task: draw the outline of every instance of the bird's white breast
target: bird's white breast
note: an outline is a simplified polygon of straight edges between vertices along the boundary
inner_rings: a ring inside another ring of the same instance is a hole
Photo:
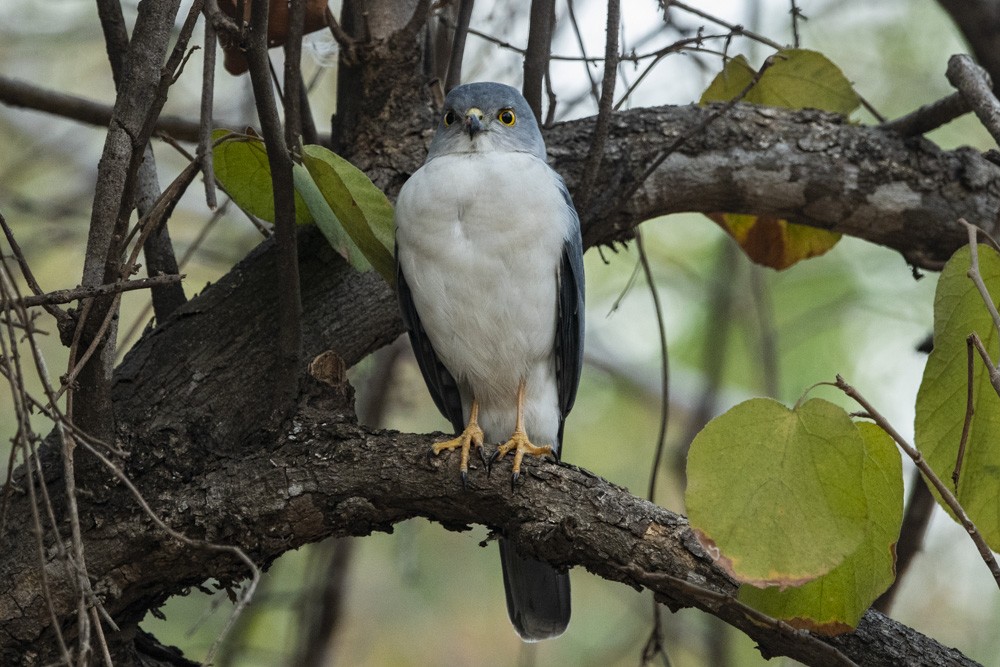
[[[517,387],[522,377],[527,380],[529,410],[526,414],[527,433],[540,444],[554,444],[559,415],[553,356],[558,271],[571,220],[554,172],[542,160],[524,153],[465,154],[440,156],[423,165],[404,186],[397,201],[397,243],[400,262],[423,325],[439,357],[463,388],[463,395],[471,391],[480,402],[482,425],[489,440],[507,439],[513,429]],[[466,412],[471,397],[464,395]]]

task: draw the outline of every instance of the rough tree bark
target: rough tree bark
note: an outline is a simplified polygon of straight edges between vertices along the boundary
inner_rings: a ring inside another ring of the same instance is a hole
[[[533,465],[526,484],[513,494],[506,479],[472,475],[468,492],[452,482],[453,458],[427,459],[429,436],[370,430],[355,421],[349,385],[335,377],[330,385],[307,379],[292,417],[275,427],[258,397],[268,395],[273,342],[267,334],[275,297],[276,252],[266,241],[231,272],[141,338],[115,373],[113,397],[120,465],[166,522],[187,535],[240,546],[262,565],[305,543],[336,535],[363,535],[420,515],[457,530],[476,522],[507,533],[528,554],[565,566],[583,566],[601,576],[652,590],[671,607],[698,606],[739,627],[756,640],[765,655],[789,655],[809,664],[840,664],[830,647],[865,665],[972,663],[958,653],[871,611],[857,631],[830,641],[758,622],[727,600],[736,586],[705,557],[682,518],[628,494],[587,471],[564,464]],[[965,239],[953,220],[962,216],[994,231],[1000,202],[1000,169],[973,150],[942,151],[922,139],[904,139],[815,111],[787,112],[741,105],[685,144],[640,185],[635,180],[665,145],[697,125],[707,110],[696,107],[641,109],[615,115],[598,182],[607,184],[585,216],[588,246],[627,239],[637,223],[660,214],[686,210],[770,213],[885,244],[919,266],[935,268]],[[234,585],[247,573],[232,557],[182,546],[155,528],[124,487],[109,474],[88,469],[79,481],[89,571],[108,611],[122,630],[113,637],[118,665],[136,664],[150,653],[136,626],[145,613],[185,587],[212,577]],[[422,160],[435,112],[418,57],[418,23],[359,47],[359,60],[344,89],[355,96],[348,119],[335,126],[335,144],[392,196]],[[300,245],[303,315],[303,369],[309,358],[330,349],[346,368],[401,333],[393,294],[375,273],[356,274],[328,249],[313,230],[304,232]],[[22,533],[31,520],[27,495],[12,495],[6,531],[0,544],[0,663],[41,664],[50,656],[51,630],[40,589],[36,548]],[[547,134],[551,159],[573,188],[579,180],[593,125],[584,120],[558,126]],[[46,564],[58,617],[69,620],[75,602],[72,578],[55,556],[50,530]],[[53,450],[47,450],[46,482],[60,508],[61,471]],[[182,663],[159,654],[159,664]]]

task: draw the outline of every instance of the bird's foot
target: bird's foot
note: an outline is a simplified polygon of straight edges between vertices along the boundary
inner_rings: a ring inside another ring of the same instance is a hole
[[[483,448],[484,434],[481,428],[475,423],[470,423],[458,437],[446,441],[435,443],[432,447],[432,453],[437,456],[442,451],[460,448],[460,471],[463,487],[467,485],[468,471],[468,463],[470,450],[473,445],[477,448],[485,465],[486,459]]]
[[[516,430],[507,442],[499,446],[490,458],[487,468],[489,470],[493,463],[512,451],[514,452],[511,484],[513,488],[519,477],[522,460],[525,454],[538,457],[554,454],[552,447],[547,445],[537,446],[530,442],[524,430]]]

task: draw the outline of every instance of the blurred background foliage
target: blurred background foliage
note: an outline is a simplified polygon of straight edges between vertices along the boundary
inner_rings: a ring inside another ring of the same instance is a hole
[[[670,345],[670,425],[656,502],[681,512],[683,449],[703,420],[752,395],[772,395],[791,404],[812,384],[842,374],[869,397],[905,435],[912,435],[913,405],[925,358],[914,349],[930,332],[935,275],[915,279],[899,254],[846,237],[830,254],[779,273],[751,265],[716,226],[701,215],[675,215],[642,225]],[[424,521],[410,521],[388,534],[315,545],[287,554],[272,565],[253,604],[226,643],[219,665],[294,665],[305,616],[332,584],[342,586],[340,622],[329,647],[330,664],[359,665],[636,665],[651,629],[650,596],[574,570],[574,620],[563,638],[535,645],[521,644],[507,622],[495,547],[478,547],[488,532],[454,533]],[[567,423],[565,458],[640,494],[646,494],[660,417],[660,355],[655,312],[632,245],[587,254],[587,362],[575,411]],[[72,288],[80,281],[93,187],[104,130],[30,111],[0,106],[0,205],[44,289]],[[840,66],[862,96],[884,115],[892,118],[952,92],[943,75],[948,55],[966,50],[955,28],[933,0],[802,0],[801,46],[821,51]],[[988,665],[1000,665],[1000,636],[996,633],[1000,596],[962,530],[937,510],[928,538],[898,598],[892,616]],[[0,74],[110,104],[113,88],[94,4],[84,0],[43,3],[8,0],[0,6]],[[216,280],[263,237],[233,205],[212,216],[198,187],[191,187],[169,222],[179,256],[191,256],[182,269],[189,297]],[[430,401],[406,344],[396,343],[352,370],[363,419],[390,428],[420,432],[449,429]],[[664,616],[669,652],[674,665],[751,665],[763,662],[749,640],[695,610]],[[168,601],[143,627],[196,659],[203,657],[228,615],[230,602],[209,583]],[[717,55],[684,53],[665,58],[638,88],[626,106],[694,103],[722,63]],[[787,44],[793,39],[786,0],[717,0],[698,7]],[[337,55],[328,36],[311,36],[305,66],[315,118],[322,132],[334,108]],[[673,41],[656,1],[623,2],[623,48],[644,53]],[[597,111],[582,62],[552,61],[558,120],[589,115]],[[520,83],[520,55],[470,35],[465,79]],[[527,41],[527,2],[478,3],[471,26],[515,45]],[[214,118],[233,127],[255,124],[248,79],[229,77],[219,67]],[[164,113],[197,118],[202,53],[195,52],[171,94]],[[944,148],[966,145],[987,149],[991,141],[972,116],[966,116],[928,136]],[[602,54],[605,2],[576,0],[575,8],[588,54]],[[146,293],[130,292],[125,295],[119,332],[125,349],[151,320]],[[579,55],[563,2],[558,2],[554,54]],[[186,161],[159,140],[153,144],[164,186]],[[53,375],[60,374],[66,355],[49,321],[43,349]],[[5,446],[16,428],[6,391],[0,401],[0,435]],[[756,67],[767,54],[741,39],[728,52],[745,52]],[[619,96],[642,70],[625,62],[619,76]],[[696,29],[702,20],[675,11],[677,24]],[[332,556],[342,565],[343,581],[326,573]],[[836,392],[819,388],[812,393],[847,405]],[[126,19],[134,20],[135,2],[125,1]],[[600,69],[590,66],[588,75],[599,81]],[[865,112],[856,121],[874,122]]]

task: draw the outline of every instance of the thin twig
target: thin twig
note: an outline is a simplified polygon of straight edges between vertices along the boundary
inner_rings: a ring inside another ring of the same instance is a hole
[[[522,94],[532,109],[538,123],[542,121],[541,111],[543,79],[546,72],[551,48],[552,31],[554,20],[554,0],[531,0],[528,44],[524,53]]]
[[[666,4],[667,8],[675,7],[726,28],[735,36],[744,36],[771,47],[777,50],[782,50],[784,46],[768,38],[753,31],[747,29],[741,25],[731,23],[683,3],[672,1]]]
[[[967,275],[972,280],[980,294],[992,319],[995,328],[1000,334],[1000,314],[982,278],[979,267],[977,234],[982,230],[961,217],[958,222],[966,228],[968,234],[970,251],[970,267]]]
[[[305,0],[290,0],[288,12],[288,37],[284,47],[285,58],[284,63],[284,93],[283,100],[285,145],[288,150],[296,154],[300,153],[302,129],[302,92],[301,59],[302,41],[305,17]]]
[[[793,46],[798,49],[800,46],[799,21],[804,21],[808,18],[803,14],[801,10],[797,5],[796,0],[790,0],[791,7],[789,11],[791,18],[791,24],[793,36]]]
[[[252,5],[248,58],[250,76],[271,174],[275,215],[275,236],[280,267],[276,287],[278,293],[277,334],[277,353],[274,358],[276,382],[277,405],[284,406],[297,393],[301,352],[301,303],[296,236],[294,193],[292,178],[292,162],[282,129],[270,79],[267,36],[268,12],[268,0],[253,0]]]
[[[34,470],[32,463],[34,434],[31,429],[27,394],[17,341],[17,334],[13,325],[16,316],[23,321],[28,315],[25,309],[16,303],[20,297],[16,284],[4,258],[0,257],[0,304],[7,315],[4,319],[7,331],[5,336],[0,336],[0,350],[8,368],[8,376],[18,427],[13,443],[12,456],[20,448],[25,461],[25,468],[38,556],[42,592],[56,636],[57,644],[65,665],[71,665],[71,657],[63,636],[54,606],[46,565],[44,530],[38,508],[38,500],[36,496]],[[8,479],[4,499],[1,525],[5,527],[9,499],[13,486],[10,482],[13,465],[8,468]],[[29,341],[34,341],[29,328],[27,336]]]
[[[325,8],[325,15],[328,27],[333,37],[340,47],[341,51],[341,56],[345,65],[352,66],[357,63],[356,48],[356,41],[344,31],[328,6]]]
[[[763,267],[752,263],[749,268],[751,293],[756,307],[753,310],[757,320],[759,340],[759,360],[764,380],[763,387],[768,396],[778,398],[780,390],[779,355],[777,349],[777,333],[774,326],[775,316],[770,290]]]
[[[115,283],[89,287],[81,287],[59,290],[38,295],[21,297],[17,303],[27,308],[55,304],[67,303],[97,296],[142,289],[147,289],[165,284],[175,283],[184,280],[187,275],[160,275],[158,276],[122,281]]]
[[[34,276],[32,271],[4,216],[0,212],[0,224],[10,247],[17,262],[22,275],[34,295],[40,295],[44,293]],[[75,323],[70,315],[53,304],[45,304],[45,310],[55,318],[62,331],[63,326],[72,327]]]
[[[730,110],[745,97],[760,80],[765,71],[775,63],[775,56],[767,58],[745,87],[734,97],[725,103],[718,106],[697,125],[677,138],[654,158],[640,176],[620,195],[615,208],[622,206],[642,187],[646,181],[666,159],[688,141],[703,131],[712,123]]]
[[[925,105],[901,117],[882,123],[880,128],[886,131],[896,132],[903,136],[916,136],[924,134],[946,124],[971,111],[969,104],[961,93],[957,92]]]
[[[251,558],[240,547],[214,543],[206,540],[191,538],[169,526],[154,512],[138,489],[124,472],[101,452],[82,441],[85,448],[102,463],[130,491],[140,507],[156,526],[177,541],[188,546],[205,550],[232,554],[246,564],[251,576],[251,580],[242,596],[238,599],[228,621],[208,652],[204,663],[209,664],[226,634],[252,598],[260,579],[260,570]]]
[[[989,547],[959,501],[948,487],[927,463],[920,452],[902,437],[882,415],[852,386],[838,374],[834,385],[859,404],[883,430],[888,433],[911,459],[927,480],[937,491],[939,495],[968,533],[999,587],[1000,587],[1000,568]]]
[[[971,336],[972,342],[987,368],[989,381],[999,396],[1000,394],[1000,371],[994,363],[978,335],[973,333]]]
[[[619,48],[619,31],[621,19],[620,0],[608,0],[607,5],[606,38],[605,59],[600,102],[593,135],[578,192],[582,193],[581,208],[589,218],[591,205],[594,200],[594,188],[604,154],[609,133],[617,76],[617,56]]]
[[[211,144],[212,120],[214,105],[214,84],[216,57],[216,35],[214,22],[206,19],[204,29],[204,56],[198,144],[198,154],[201,162],[205,191],[206,205],[211,210],[215,210],[217,206],[217,199],[213,163],[213,152]],[[209,9],[207,5],[203,11],[209,17]]]
[[[445,94],[462,82],[462,72],[465,47],[475,0],[461,0],[458,11],[445,82]]]
[[[653,302],[659,339],[661,360],[661,403],[659,428],[647,497],[650,502],[655,502],[656,483],[664,450],[669,416],[669,359],[663,308],[656,286],[640,230],[636,228],[636,238],[639,261],[648,285]]]
[[[970,333],[966,340],[967,346],[967,400],[966,411],[952,478],[956,492],[958,492],[960,473],[965,454],[973,416],[975,411],[974,400],[974,340],[979,340],[975,333]]]
[[[797,629],[785,622],[767,615],[741,602],[733,596],[700,586],[690,581],[662,572],[649,572],[632,563],[622,569],[644,585],[669,586],[683,591],[718,616],[723,609],[729,608],[736,614],[726,614],[725,620],[731,623],[735,615],[762,627],[768,627],[779,633],[789,635],[806,644],[822,659],[824,665],[842,665],[846,667],[858,667],[856,663],[849,659],[835,647],[821,640],[804,630]]]
[[[913,480],[896,547],[896,576],[891,585],[872,605],[875,610],[888,614],[905,575],[922,545],[924,536],[936,503],[919,470],[914,470]]]
[[[590,92],[595,104],[599,104],[600,96],[595,78],[590,68],[590,63],[596,61],[588,59],[586,49],[575,11],[574,0],[567,0],[568,14],[573,31],[582,57],[580,62],[583,62],[584,66],[590,86]]]
[[[728,35],[722,34],[704,36],[699,29],[699,34],[696,36],[680,40],[658,51],[652,62],[647,65],[636,80],[628,87],[614,107],[614,110],[619,110],[629,98],[634,91],[653,70],[665,57],[674,53],[678,53],[688,49],[693,45],[698,48],[704,40],[725,38]]]

